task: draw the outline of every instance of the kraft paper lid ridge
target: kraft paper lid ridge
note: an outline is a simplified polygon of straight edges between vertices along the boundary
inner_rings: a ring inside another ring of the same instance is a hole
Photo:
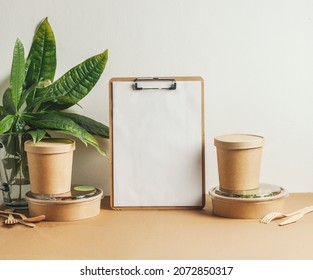
[[[217,147],[225,149],[247,149],[256,148],[260,147],[264,145],[264,139],[262,136],[251,134],[228,134],[224,135],[218,136],[214,138],[214,145]]]

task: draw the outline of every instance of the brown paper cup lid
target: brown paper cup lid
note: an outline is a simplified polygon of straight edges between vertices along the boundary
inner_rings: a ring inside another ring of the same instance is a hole
[[[75,143],[73,140],[61,138],[48,138],[50,139],[45,139],[35,143],[31,140],[26,141],[25,144],[25,150],[26,152],[35,153],[45,154],[64,153],[69,152],[75,150]]]
[[[225,149],[250,149],[255,148],[262,147],[264,143],[264,139],[262,136],[250,134],[227,134],[229,135],[224,135],[218,136],[214,138],[214,145],[217,147]]]

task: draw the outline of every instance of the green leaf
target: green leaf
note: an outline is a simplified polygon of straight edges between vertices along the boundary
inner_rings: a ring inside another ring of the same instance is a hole
[[[10,86],[11,90],[13,107],[15,112],[17,112],[18,106],[22,92],[25,75],[25,67],[24,52],[24,48],[22,42],[18,39],[17,38],[15,45],[13,54],[13,58],[11,71],[10,82]]]
[[[39,108],[42,103],[46,103],[53,100],[55,102],[59,100],[61,100],[62,103],[66,103],[70,104],[71,103],[72,105],[73,100],[69,97],[62,96],[56,97],[48,97],[42,96],[44,97],[38,97],[33,99],[32,103],[27,106],[25,110],[25,112],[37,111],[39,110],[34,109],[35,107]]]
[[[104,150],[99,146],[98,142],[90,141],[92,142],[86,142],[86,144],[89,144],[95,148],[96,148],[99,153],[104,156],[108,157],[108,156]],[[55,132],[63,134],[71,135],[72,136],[76,137],[78,136],[68,131],[60,130],[55,130]],[[81,138],[80,140],[82,140]],[[83,140],[82,142],[84,142]]]
[[[0,135],[3,134],[11,129],[15,121],[15,116],[13,115],[7,115],[7,116],[3,118],[0,122]]]
[[[34,131],[29,131],[29,133],[31,136],[34,143],[36,143],[42,140],[45,136],[47,132],[45,131],[47,130],[36,130]]]
[[[11,89],[9,88],[8,87],[4,93],[3,98],[3,109],[6,114],[15,114],[14,105],[13,103]]]
[[[94,136],[93,136],[84,129],[69,118],[58,112],[54,111],[53,112],[31,113],[23,114],[19,117],[29,125],[33,126],[39,129],[43,129],[52,130],[65,133],[70,134],[79,139],[87,145],[88,144],[98,148],[98,142]]]
[[[6,115],[4,109],[4,107],[2,106],[0,106],[0,120],[2,120]]]
[[[71,119],[77,124],[84,128],[85,130],[94,135],[95,135],[109,139],[109,127],[103,124],[92,119],[78,114],[70,113],[65,113],[64,111],[63,115],[70,118]]]
[[[5,148],[6,154],[19,157],[18,156],[19,150],[19,140],[16,134],[12,133],[7,133],[9,134],[4,134],[0,135],[0,139]]]
[[[36,87],[36,84],[34,84],[27,89],[28,90],[23,91],[18,105],[18,108],[21,108],[23,104],[27,98],[30,93],[31,95],[31,91],[32,93]]]
[[[94,56],[86,60],[80,64],[74,67],[66,73],[60,78],[48,87],[46,89],[44,96],[48,97],[57,97],[62,96],[70,98],[65,101],[72,100],[71,104],[67,102],[63,103],[60,99],[53,102],[47,102],[43,104],[41,108],[47,110],[62,110],[70,107],[77,103],[84,97],[88,94],[95,85],[99,79],[104,69],[108,59],[108,52],[107,50],[102,53]]]
[[[25,88],[27,88],[43,79],[53,81],[55,76],[56,68],[56,44],[54,34],[52,29],[49,23],[47,18],[45,18],[38,28],[34,36],[33,40],[29,54],[27,58],[27,72],[25,80]]]

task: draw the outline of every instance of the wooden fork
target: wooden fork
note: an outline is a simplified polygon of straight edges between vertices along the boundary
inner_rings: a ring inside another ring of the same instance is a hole
[[[21,218],[23,221],[28,222],[39,222],[45,219],[45,215],[41,215],[32,217],[28,217],[21,213],[13,212],[12,209],[6,209],[5,211],[1,211],[0,209],[0,214],[6,214],[11,212],[13,216],[15,216],[17,219],[18,217]]]
[[[22,224],[29,227],[34,228],[37,226],[33,223],[29,222],[25,222],[24,220],[20,219],[16,219],[20,225],[21,224]],[[2,217],[6,219],[7,219],[8,215],[6,214],[1,214],[0,212],[0,217]]]
[[[8,225],[10,225],[17,224],[18,222],[18,220],[14,218],[14,216],[10,213],[9,213],[7,218],[5,219],[4,223]]]
[[[8,213],[8,217],[5,219],[4,223],[8,225],[12,225],[18,223],[18,220],[14,218],[13,214],[12,214],[14,211],[14,209],[12,209],[8,208],[10,209],[5,209],[5,212]]]
[[[309,206],[304,208],[303,208],[291,213],[286,214],[278,212],[272,212],[268,214],[259,221],[262,223],[267,224],[271,222],[272,220],[282,218],[293,216],[293,215],[301,213],[305,214],[313,211],[313,206]]]

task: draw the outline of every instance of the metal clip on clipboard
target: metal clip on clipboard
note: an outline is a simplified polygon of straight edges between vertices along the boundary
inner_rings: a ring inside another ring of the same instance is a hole
[[[136,78],[133,85],[133,89],[136,90],[175,90],[176,88],[176,81],[175,79],[167,78],[158,78],[154,77],[152,78]],[[164,82],[169,83],[169,86],[165,87],[161,87],[155,86],[155,85],[160,82]],[[145,84],[146,82],[153,86],[146,87],[142,85],[140,87],[139,84]]]

